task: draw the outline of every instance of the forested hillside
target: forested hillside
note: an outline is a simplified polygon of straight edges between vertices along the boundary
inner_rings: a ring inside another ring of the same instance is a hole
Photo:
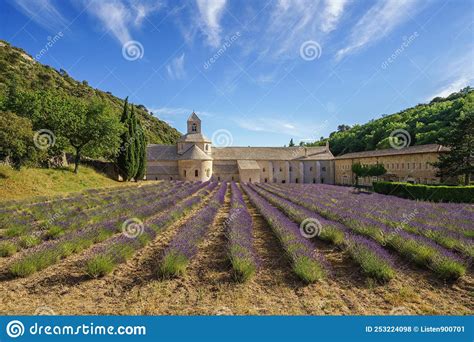
[[[338,126],[338,130],[330,134],[329,138],[324,138],[317,142],[308,145],[324,145],[329,139],[330,149],[334,155],[339,155],[344,153],[365,151],[370,150],[388,148],[390,147],[389,140],[390,134],[397,129],[404,129],[410,134],[410,145],[417,145],[435,143],[443,144],[452,132],[452,127],[454,123],[459,117],[468,104],[474,102],[474,89],[468,87],[445,98],[436,98],[427,104],[420,104],[414,107],[406,109],[394,114],[386,115],[362,125],[357,125],[350,126],[342,124]]]
[[[66,98],[70,97],[86,99],[95,98],[103,101],[118,118],[123,112],[124,100],[116,97],[110,93],[95,89],[88,85],[87,81],[80,82],[73,79],[63,70],[57,70],[36,61],[23,50],[12,46],[7,42],[0,40],[0,110],[13,112],[26,118],[32,114],[27,112],[17,113],[21,110],[28,111],[23,107],[17,105],[15,109],[8,107],[16,101],[8,98],[11,94],[12,90],[24,97],[45,96],[53,94],[57,96]],[[180,135],[177,130],[155,117],[142,105],[136,105],[136,114],[142,124],[149,143],[175,144]],[[36,130],[43,127],[32,127]]]

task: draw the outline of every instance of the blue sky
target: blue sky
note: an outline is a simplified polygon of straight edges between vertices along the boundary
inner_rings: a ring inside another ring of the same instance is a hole
[[[329,134],[340,124],[364,123],[383,114],[389,114],[431,99],[436,96],[444,96],[474,82],[474,2],[470,0],[393,0],[379,1],[333,0],[267,1],[233,0],[146,1],[130,0],[55,1],[51,0],[7,0],[0,3],[0,38],[24,49],[42,63],[64,69],[75,79],[88,81],[90,85],[122,97],[129,96],[132,102],[145,105],[159,117],[183,132],[186,118],[193,109],[201,116],[205,133],[210,137],[223,130],[230,132],[233,145],[283,146],[289,139],[310,141]]]

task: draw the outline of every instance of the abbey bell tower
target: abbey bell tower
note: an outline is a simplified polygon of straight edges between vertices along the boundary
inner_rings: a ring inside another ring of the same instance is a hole
[[[187,121],[187,133],[190,134],[201,133],[201,121],[197,115],[193,112],[189,117]]]

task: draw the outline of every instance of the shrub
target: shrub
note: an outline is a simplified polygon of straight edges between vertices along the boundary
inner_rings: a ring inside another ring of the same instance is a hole
[[[374,182],[373,187],[375,192],[388,195],[392,195],[404,198],[437,202],[474,203],[474,186],[456,186],[434,185],[414,184],[398,182]]]
[[[39,244],[41,241],[39,238],[32,235],[28,235],[24,236],[21,236],[19,240],[19,245],[23,248],[30,248]]]
[[[107,256],[102,255],[98,255],[93,258],[89,260],[86,265],[86,271],[88,275],[95,278],[103,276],[109,273],[114,269],[115,265],[112,259]]]
[[[17,249],[17,246],[10,242],[2,242],[4,243],[0,243],[0,257],[5,257],[10,256],[16,253]]]

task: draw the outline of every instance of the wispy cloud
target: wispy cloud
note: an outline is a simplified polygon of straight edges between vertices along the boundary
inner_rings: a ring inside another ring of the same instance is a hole
[[[337,52],[336,59],[339,60],[350,54],[355,52],[380,40],[411,17],[419,8],[419,0],[387,0],[375,4],[357,23],[353,28],[349,37],[348,44]]]
[[[324,6],[322,14],[322,18],[320,27],[323,32],[327,33],[333,31],[337,26],[344,12],[344,10],[349,1],[350,0],[326,0]]]
[[[315,140],[317,136],[321,134],[322,130],[326,128],[329,122],[325,121],[318,124],[312,123],[310,124],[299,121],[289,121],[285,119],[281,119],[272,117],[260,117],[250,118],[235,118],[234,121],[238,126],[249,131],[262,132],[266,132],[282,134],[298,138],[301,140]]]
[[[85,2],[88,7],[88,12],[99,19],[105,30],[112,34],[122,45],[131,40],[132,40],[131,33],[132,28],[136,28],[140,27],[146,17],[161,7],[161,2],[143,2],[128,0],[90,0]]]
[[[326,0],[322,1],[306,0],[280,0],[272,7],[268,20],[267,30],[265,37],[270,47],[263,48],[264,53],[278,57],[282,55],[290,55],[297,56],[301,44],[308,40],[314,40],[320,43],[326,39],[327,34],[336,29],[338,26],[349,1],[347,0]],[[259,42],[260,49],[262,49],[261,42]]]
[[[449,64],[443,66],[442,68],[444,75],[441,76],[441,82],[443,85],[438,88],[434,93],[426,98],[427,102],[436,97],[448,97],[451,93],[456,92],[467,86],[472,86],[474,83],[474,47],[471,47],[465,50],[470,52]]]
[[[150,109],[155,115],[159,115],[172,117],[186,115],[190,115],[193,111],[193,109],[186,108],[182,107],[157,107],[159,108],[154,108]],[[199,116],[204,116],[206,117],[213,116],[213,114],[203,111],[195,111],[195,113]]]
[[[170,64],[166,65],[166,69],[169,77],[174,80],[179,80],[184,79],[186,75],[185,70],[184,64],[185,54],[183,53],[182,55],[173,59]]]
[[[207,42],[213,47],[217,47],[220,43],[221,26],[220,22],[224,9],[226,5],[226,0],[196,0],[200,16],[200,20],[199,24],[201,31],[205,34],[207,38]]]
[[[61,30],[67,25],[67,21],[55,6],[51,0],[38,0],[34,1],[28,0],[15,0],[14,3],[21,11],[33,21],[45,28],[52,31]]]

